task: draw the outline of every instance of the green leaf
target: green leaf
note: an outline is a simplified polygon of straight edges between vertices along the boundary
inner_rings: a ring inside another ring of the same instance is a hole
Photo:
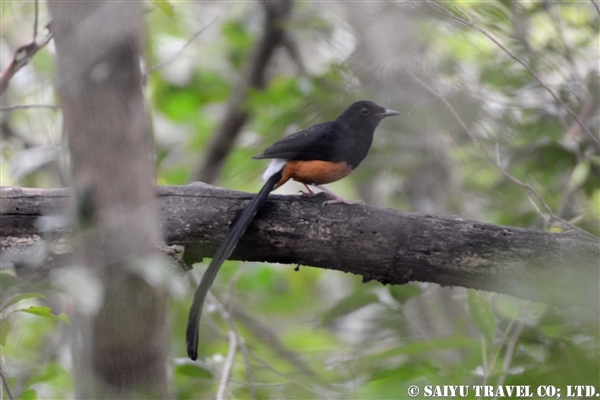
[[[574,168],[571,174],[569,182],[569,187],[572,190],[582,185],[587,179],[589,175],[590,171],[590,162],[581,162]]]
[[[18,311],[27,313],[31,314],[56,321],[62,322],[68,325],[72,325],[69,319],[65,314],[61,314],[57,316],[51,314],[52,309],[50,307],[42,306],[33,306],[26,309],[16,310]]]
[[[344,316],[364,306],[378,302],[378,299],[377,295],[371,292],[359,291],[353,293],[340,301],[328,310],[322,317],[321,324],[326,326],[331,323],[336,319]]]
[[[545,337],[552,338],[563,338],[568,340],[571,333],[568,326],[564,324],[554,324],[550,325],[547,325],[540,328],[541,332],[543,333]]]
[[[170,17],[174,17],[174,8],[170,2],[165,0],[151,0],[151,2],[155,7],[159,9],[165,14]]]
[[[369,357],[373,362],[378,359],[396,357],[401,355],[408,356],[412,356],[442,350],[469,348],[478,348],[480,345],[480,341],[474,338],[462,336],[450,336],[448,337],[442,337],[424,341],[417,341],[408,343],[402,346],[376,353]]]
[[[498,294],[495,298],[494,309],[499,318],[514,319],[518,318],[521,316],[523,304],[527,301],[520,299],[511,296]]]
[[[202,367],[196,363],[188,362],[190,363],[185,363],[176,366],[175,373],[196,378],[212,379],[213,375],[211,372]]]
[[[32,389],[28,389],[19,395],[18,398],[20,400],[36,400],[38,399],[37,392],[36,390]]]
[[[8,335],[10,331],[11,327],[10,320],[9,322],[8,318],[4,318],[0,320],[0,345],[3,346],[5,345]]]
[[[227,40],[228,57],[230,61],[236,69],[241,70],[247,54],[253,41],[253,37],[246,27],[245,23],[240,20],[236,21],[224,22],[221,28],[221,35]]]
[[[25,286],[26,282],[24,279],[16,277],[16,276],[9,272],[4,272],[0,272],[0,290],[3,292],[16,287]]]
[[[468,296],[467,300],[472,321],[475,326],[484,336],[488,342],[492,342],[495,337],[497,326],[497,321],[489,302],[482,293],[472,289],[468,289]]]
[[[67,373],[62,367],[55,362],[50,362],[46,367],[42,373],[34,376],[28,381],[27,386],[32,386],[38,383],[46,382],[50,382],[56,378],[61,374]]]
[[[369,379],[371,382],[376,381],[385,381],[387,384],[404,382],[426,376],[431,376],[437,372],[438,368],[425,361],[416,360],[415,362],[412,362],[405,366],[401,366],[393,369],[387,369],[373,373]]]
[[[389,291],[393,298],[400,303],[403,303],[412,298],[421,295],[423,291],[421,288],[413,284],[409,284],[405,285],[393,285],[389,287]]]
[[[406,383],[419,379],[431,379],[440,373],[440,368],[427,361],[417,360],[396,368],[379,371],[372,374],[364,386],[358,388],[358,393],[357,398],[370,399],[393,399],[408,398],[408,396],[403,396],[400,394],[407,394],[409,384]]]
[[[34,292],[29,292],[31,293],[26,293],[19,295],[16,296],[10,299],[1,309],[2,311],[14,304],[22,300],[33,298],[47,299],[44,295]]]

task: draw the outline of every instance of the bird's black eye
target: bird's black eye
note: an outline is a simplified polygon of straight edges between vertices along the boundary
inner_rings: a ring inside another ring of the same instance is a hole
[[[370,114],[370,110],[367,108],[362,108],[360,111],[363,116],[366,116]]]

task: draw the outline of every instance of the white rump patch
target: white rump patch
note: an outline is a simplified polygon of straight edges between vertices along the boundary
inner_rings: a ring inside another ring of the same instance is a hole
[[[263,175],[263,180],[267,180],[275,174],[282,170],[285,166],[287,162],[287,160],[281,159],[272,159]]]

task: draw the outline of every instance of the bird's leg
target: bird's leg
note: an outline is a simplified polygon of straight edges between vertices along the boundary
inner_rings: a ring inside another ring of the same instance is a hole
[[[308,192],[306,192],[300,191],[301,195],[305,196],[309,195],[313,195],[315,194],[313,190],[306,184],[304,184]]]
[[[345,199],[339,196],[329,189],[321,185],[316,184],[312,184],[316,187],[329,195],[335,199],[327,201],[326,201],[322,204],[325,205],[336,204],[340,203],[345,204],[359,204],[359,202],[357,202],[350,200]]]

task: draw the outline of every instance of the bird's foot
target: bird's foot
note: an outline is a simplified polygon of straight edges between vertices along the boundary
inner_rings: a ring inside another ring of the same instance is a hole
[[[307,190],[307,192],[305,192],[301,190],[298,192],[302,195],[300,196],[311,196],[315,194],[315,193],[308,185],[304,184]]]
[[[322,203],[323,206],[334,204],[360,204],[361,202],[354,201],[346,199],[344,199],[340,197],[341,198],[334,198],[333,200],[329,200]]]
[[[333,198],[332,200],[325,201],[322,206],[333,204],[363,204],[363,202],[361,201],[354,201],[345,199],[339,196],[327,188],[321,185],[315,185],[315,186],[323,191]]]

